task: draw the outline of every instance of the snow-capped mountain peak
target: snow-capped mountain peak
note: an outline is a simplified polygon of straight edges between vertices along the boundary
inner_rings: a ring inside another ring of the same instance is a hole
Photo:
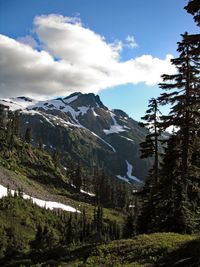
[[[143,180],[146,175],[150,163],[147,163],[139,158],[139,143],[145,140],[146,130],[139,127],[138,123],[132,119],[124,112],[120,110],[110,110],[103,104],[98,96],[91,93],[89,94],[75,93],[64,98],[60,98],[41,101],[36,100],[26,97],[20,97],[0,100],[0,104],[9,106],[11,111],[19,110],[21,115],[21,121],[22,133],[28,126],[33,128],[33,139],[36,144],[41,136],[44,141],[46,146],[49,150],[53,147],[61,151],[64,155],[68,153],[77,159],[83,161],[87,165],[89,161],[93,160],[93,156],[99,162],[104,165],[105,171],[113,177],[117,178],[126,177],[127,182],[141,184],[139,180]]]

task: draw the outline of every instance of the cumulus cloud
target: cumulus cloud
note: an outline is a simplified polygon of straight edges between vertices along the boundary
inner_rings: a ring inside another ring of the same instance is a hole
[[[40,50],[36,49],[35,40],[30,36],[16,40],[0,34],[0,66],[1,70],[0,77],[0,97],[6,97],[23,95],[38,98],[47,98],[55,96],[64,96],[76,91],[85,93],[90,92],[96,93],[101,90],[114,86],[130,83],[135,84],[144,82],[148,85],[154,84],[161,81],[159,76],[165,73],[171,74],[175,72],[175,68],[171,65],[170,60],[172,56],[167,55],[165,59],[154,58],[150,55],[146,55],[123,62],[120,61],[120,53],[123,48],[122,42],[118,40],[113,43],[107,43],[104,37],[83,26],[80,19],[76,17],[72,18],[66,17],[59,15],[50,15],[46,16],[39,16],[34,19],[35,30],[39,43]],[[133,36],[128,36],[127,41],[133,46],[135,42]]]
[[[21,37],[17,38],[17,42],[18,41],[22,43],[27,44],[34,48],[37,48],[38,46],[37,42],[36,42],[32,36],[28,35],[24,36],[26,37]]]

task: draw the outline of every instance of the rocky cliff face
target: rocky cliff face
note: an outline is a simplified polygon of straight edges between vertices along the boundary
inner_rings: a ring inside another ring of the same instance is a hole
[[[45,101],[38,101],[25,97],[14,98],[7,100],[1,100],[0,103],[9,106],[11,110],[20,110],[21,126],[21,132],[24,133],[27,127],[32,127],[33,135],[33,144],[38,145],[39,139],[42,138],[44,144],[44,148],[49,151],[56,149],[60,151],[61,161],[65,167],[71,157],[76,161],[80,160],[84,168],[93,171],[98,168],[102,168],[113,178],[117,178],[122,179],[130,183],[139,185],[143,184],[144,179],[151,164],[150,160],[146,160],[140,159],[139,143],[145,140],[146,130],[138,126],[138,123],[132,119],[124,112],[120,110],[110,110],[101,102],[100,98],[92,93],[88,94],[75,93],[65,98],[61,98]]]

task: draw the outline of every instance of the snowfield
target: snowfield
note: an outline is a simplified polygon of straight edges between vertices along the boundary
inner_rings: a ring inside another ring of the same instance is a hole
[[[61,209],[70,212],[75,212],[80,213],[80,211],[68,205],[63,204],[58,202],[48,201],[43,200],[29,196],[30,195],[23,194],[23,198],[26,199],[30,199],[37,205],[44,208],[52,210],[55,209]],[[7,188],[1,185],[0,186],[0,198],[7,196]],[[11,194],[14,195],[15,191],[16,190],[11,190]]]
[[[143,185],[143,182],[139,179],[137,177],[133,176],[132,175],[133,166],[126,160],[127,168],[127,175],[130,179],[134,179],[132,180],[139,182],[137,183],[142,183]]]
[[[111,125],[109,130],[103,129],[105,130],[103,130],[106,135],[110,134],[123,132],[127,130],[123,128],[125,127],[120,125],[119,125],[116,120],[115,117],[115,116],[111,111],[110,113],[113,121],[113,125]]]
[[[127,166],[127,170],[126,177],[122,177],[121,175],[116,175],[117,178],[123,180],[128,183],[130,184],[129,178],[130,179],[131,179],[141,184],[143,184],[143,181],[142,181],[136,177],[132,175],[133,166],[126,160],[125,163],[126,161]]]

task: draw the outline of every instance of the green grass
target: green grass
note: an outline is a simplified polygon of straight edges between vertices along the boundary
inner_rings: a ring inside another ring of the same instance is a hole
[[[149,235],[141,235],[137,236],[133,239],[114,241],[108,244],[96,247],[86,261],[86,266],[139,266],[158,266],[158,264],[165,264],[165,266],[173,266],[169,264],[175,263],[182,259],[191,258],[197,262],[199,262],[200,258],[200,241],[199,237],[195,236],[186,235],[182,235],[174,233],[157,233]],[[193,266],[200,266],[198,265],[190,265]]]

